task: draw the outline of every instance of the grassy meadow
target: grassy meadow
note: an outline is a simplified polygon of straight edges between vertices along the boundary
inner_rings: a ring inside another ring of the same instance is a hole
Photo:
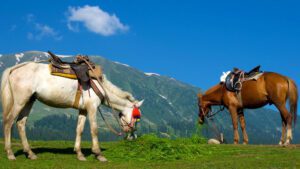
[[[13,140],[13,147],[17,160],[13,161],[7,160],[5,152],[1,151],[0,164],[0,168],[30,168],[32,169],[37,168],[41,169],[54,168],[64,168],[68,169],[73,168],[138,168],[153,168],[157,169],[162,168],[175,168],[179,169],[184,168],[300,168],[300,145],[292,145],[288,147],[282,147],[275,145],[209,145],[205,144],[206,140],[197,136],[187,139],[179,139],[173,140],[158,138],[153,135],[145,135],[133,141],[104,142],[100,144],[103,153],[110,162],[101,163],[96,160],[90,149],[92,143],[88,142],[83,142],[82,146],[83,152],[87,157],[87,161],[83,162],[77,160],[73,148],[74,141],[30,141],[33,150],[37,155],[39,159],[32,161],[27,159],[22,150],[21,144],[19,140]],[[0,148],[3,150],[3,141],[0,141]]]

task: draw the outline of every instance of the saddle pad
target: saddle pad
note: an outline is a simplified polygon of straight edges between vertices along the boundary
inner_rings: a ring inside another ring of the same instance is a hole
[[[49,68],[51,75],[63,77],[73,79],[77,79],[77,77],[75,73],[71,68],[61,69],[56,67],[51,64],[49,64]]]
[[[253,75],[250,77],[245,78],[244,81],[253,80],[257,80],[262,74],[263,76],[263,72],[258,72],[260,73],[255,73],[257,74]]]

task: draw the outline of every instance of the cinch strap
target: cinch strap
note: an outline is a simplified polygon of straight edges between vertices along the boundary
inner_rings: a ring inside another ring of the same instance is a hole
[[[73,106],[75,108],[79,108],[79,103],[82,91],[81,90],[81,86],[78,82],[78,87],[76,93],[75,100]]]

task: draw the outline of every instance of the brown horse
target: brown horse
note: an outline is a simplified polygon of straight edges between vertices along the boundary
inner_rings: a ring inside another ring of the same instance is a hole
[[[243,110],[244,108],[251,109],[259,108],[268,104],[274,104],[280,112],[282,120],[282,134],[281,139],[279,143],[281,145],[283,144],[288,145],[292,139],[292,122],[294,118],[294,125],[296,124],[297,110],[297,106],[298,96],[297,87],[294,81],[289,78],[276,73],[271,72],[267,72],[260,76],[257,81],[253,80],[243,82],[243,87],[241,90],[241,97],[242,98],[238,99],[237,93],[228,91],[223,82],[211,88],[202,95],[200,92],[198,95],[199,117],[199,123],[202,124],[204,123],[204,119],[208,114],[211,110],[211,106],[218,105],[224,105],[229,111],[231,115],[233,125],[234,135],[234,144],[238,144],[239,140],[238,127],[238,116],[240,123],[243,134],[243,139],[244,144],[248,144],[248,138],[245,127],[246,127]],[[290,114],[286,107],[286,102],[289,98]],[[287,127],[287,136],[285,141],[286,129]]]

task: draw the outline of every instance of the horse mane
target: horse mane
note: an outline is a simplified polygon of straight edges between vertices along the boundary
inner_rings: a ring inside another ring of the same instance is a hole
[[[124,91],[112,83],[107,79],[105,75],[103,75],[103,84],[105,88],[117,96],[123,99],[126,99],[130,101],[130,102],[134,102],[135,100],[135,99],[132,95],[131,93]]]
[[[216,85],[207,90],[204,95],[209,95],[213,93],[218,92],[221,88],[222,90],[222,84],[220,83]]]
[[[221,103],[222,101],[220,102],[220,99],[222,99],[222,94],[223,84],[221,83],[218,84],[212,87],[206,91],[202,98],[205,100],[210,101],[212,103],[217,104]]]

